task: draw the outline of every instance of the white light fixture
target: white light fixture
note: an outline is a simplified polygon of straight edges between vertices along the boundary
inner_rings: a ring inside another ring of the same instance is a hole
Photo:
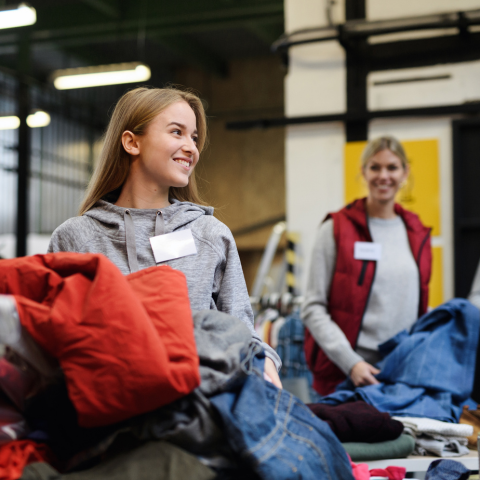
[[[47,112],[39,110],[34,113],[27,116],[27,125],[31,128],[35,128],[48,126],[50,124],[50,120],[51,120],[50,116]]]
[[[20,119],[16,116],[2,116],[4,117],[0,117],[0,130],[4,130],[17,129],[20,125]]]
[[[25,3],[22,3],[16,6],[9,6],[0,8],[0,29],[5,29],[31,25],[36,22],[36,10],[32,7]]]
[[[150,68],[143,64],[135,62],[136,63],[127,63],[107,65],[92,67],[86,67],[58,70],[53,73],[52,78],[55,87],[60,90],[82,88],[110,85],[130,83],[145,81],[149,79],[151,75]]]
[[[46,112],[39,110],[34,113],[27,116],[27,125],[31,128],[35,128],[48,126],[50,123],[50,115]],[[19,128],[20,124],[20,119],[16,116],[0,116],[0,130],[11,130]]]

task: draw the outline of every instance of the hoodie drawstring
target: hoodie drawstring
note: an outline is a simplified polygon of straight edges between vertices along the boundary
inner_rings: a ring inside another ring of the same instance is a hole
[[[135,228],[133,219],[128,208],[124,213],[124,219],[125,225],[127,254],[128,264],[130,269],[130,273],[133,273],[139,270],[136,248],[135,237]]]
[[[126,244],[127,256],[130,273],[133,273],[139,270],[135,239],[135,226],[129,209],[124,210],[124,217],[126,237]],[[165,225],[163,215],[161,211],[156,211],[155,232],[155,236],[162,235],[165,233]]]
[[[155,236],[162,235],[165,233],[165,225],[163,215],[161,211],[157,211],[156,215],[155,230]]]

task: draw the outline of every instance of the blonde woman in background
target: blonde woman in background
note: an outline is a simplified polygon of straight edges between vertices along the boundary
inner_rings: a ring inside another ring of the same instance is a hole
[[[265,372],[277,386],[281,387],[277,371],[280,367],[280,360],[276,352],[258,338],[253,330],[253,315],[235,242],[229,229],[213,216],[213,208],[204,205],[197,192],[194,172],[207,138],[206,116],[200,99],[193,93],[176,89],[138,88],[125,94],[117,104],[106,131],[102,153],[80,209],[79,216],[69,219],[54,231],[49,247],[49,252],[103,253],[126,275],[157,264],[150,238],[161,236],[176,249],[179,243],[178,237],[167,235],[180,233],[191,254],[168,259],[160,263],[183,272],[186,276],[192,310],[216,309],[239,318],[245,322],[257,342],[261,343],[266,353]]]
[[[409,175],[409,165],[402,145],[393,137],[381,137],[369,143],[362,154],[361,172],[368,187],[368,196],[353,202],[337,212],[329,214],[318,229],[312,257],[308,287],[302,310],[302,319],[306,327],[305,350],[307,362],[313,372],[315,389],[323,396],[330,393],[348,375],[356,387],[379,383],[374,376],[380,372],[373,365],[380,360],[378,345],[387,340],[400,331],[411,326],[427,309],[431,262],[430,229],[425,227],[416,215],[395,203],[395,196]]]

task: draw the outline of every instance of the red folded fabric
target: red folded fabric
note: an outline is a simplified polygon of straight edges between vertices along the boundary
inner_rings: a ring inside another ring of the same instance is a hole
[[[349,455],[347,454],[351,464],[353,477],[357,480],[368,480],[372,477],[386,477],[390,480],[404,480],[406,473],[406,468],[402,467],[392,466],[387,467],[384,469],[373,469],[369,471],[367,464],[355,464],[351,459]]]
[[[200,383],[199,362],[194,339],[192,318],[185,275],[167,266],[152,267],[125,277],[105,256],[96,254],[58,253],[2,261],[0,272],[0,293],[14,295],[22,324],[39,345],[59,361],[65,375],[69,396],[77,411],[80,426],[91,427],[111,424],[155,409],[191,392]]]
[[[30,463],[39,462],[47,462],[51,460],[51,455],[48,449],[45,445],[36,443],[29,440],[19,440],[10,442],[0,446],[0,480],[15,480],[21,477],[24,467]]]
[[[406,468],[402,467],[393,466],[389,466],[384,469],[374,469],[370,470],[370,476],[375,476],[388,477],[389,480],[404,480],[406,473]]]

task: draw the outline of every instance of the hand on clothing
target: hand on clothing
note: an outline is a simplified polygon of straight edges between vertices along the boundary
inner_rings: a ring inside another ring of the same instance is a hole
[[[380,370],[379,370],[368,363],[364,361],[360,361],[354,365],[350,372],[350,377],[355,386],[358,387],[375,384],[379,384],[378,380],[373,376],[380,373]]]
[[[281,389],[283,388],[282,384],[279,377],[277,370],[273,361],[268,357],[265,358],[264,373],[271,379],[271,383],[272,383],[277,387]]]

